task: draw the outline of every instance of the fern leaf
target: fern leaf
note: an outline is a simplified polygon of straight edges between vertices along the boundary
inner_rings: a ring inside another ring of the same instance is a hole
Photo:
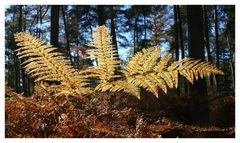
[[[200,77],[202,78],[210,74],[223,74],[223,72],[217,69],[212,65],[206,62],[201,62],[201,60],[197,60],[190,58],[188,58],[174,62],[169,66],[169,62],[172,56],[171,54],[168,54],[159,60],[159,57],[161,50],[159,47],[153,47],[149,49],[144,49],[140,52],[136,53],[126,66],[122,72],[127,80],[137,87],[141,87],[153,93],[157,98],[158,92],[157,88],[162,89],[167,94],[167,87],[172,88],[178,88],[178,74],[183,76],[192,83]]]
[[[95,70],[90,71],[93,73],[90,75],[97,77],[103,82],[111,81],[115,79],[115,72],[116,68],[118,68],[120,62],[113,58],[116,53],[116,49],[115,51],[111,42],[111,38],[109,33],[106,27],[104,26],[99,26],[93,34],[93,41],[88,44],[88,46],[90,46],[94,48],[94,49],[86,51],[89,56],[88,58],[96,58],[97,60],[97,64],[94,68]]]
[[[130,76],[136,74],[143,74],[149,71],[152,71],[153,67],[155,67],[157,59],[159,58],[160,54],[161,48],[157,47],[152,47],[148,49],[143,49],[142,52],[139,52],[134,55],[131,59],[126,66],[124,71],[122,72],[127,75],[125,76]]]
[[[208,76],[206,75],[215,74],[222,74],[224,73],[220,70],[219,70],[214,66],[207,62],[199,60],[191,59],[184,59],[182,65],[180,65],[174,70],[176,70],[182,75],[185,77],[193,84],[193,81],[199,79],[199,75],[202,78]]]
[[[35,78],[35,82],[40,81],[59,81],[61,84],[60,92],[59,90],[60,95],[65,95],[63,94],[68,93],[73,95],[77,95],[89,93],[92,91],[88,88],[82,86],[87,84],[85,83],[81,84],[77,84],[77,83],[82,82],[87,82],[80,76],[75,74],[76,70],[72,68],[69,64],[69,62],[65,60],[61,53],[59,53],[54,50],[58,49],[49,45],[44,45],[45,41],[38,38],[28,33],[19,32],[21,33],[15,33],[15,40],[20,48],[16,50],[17,54],[21,60],[23,58],[29,58],[24,62],[21,64],[24,65],[25,71],[28,74],[32,77]],[[76,80],[78,81],[80,82],[76,82]],[[77,79],[75,80],[72,79]]]

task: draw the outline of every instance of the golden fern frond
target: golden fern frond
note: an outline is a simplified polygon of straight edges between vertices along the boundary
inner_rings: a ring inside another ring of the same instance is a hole
[[[130,82],[128,82],[125,80],[116,80],[118,81],[108,82],[98,84],[96,88],[95,87],[95,91],[100,91],[104,92],[107,91],[114,92],[118,92],[122,91],[128,93],[129,93],[137,97],[138,98],[140,98],[140,88]]]
[[[122,72],[127,76],[129,76],[137,74],[143,74],[149,71],[152,71],[153,68],[156,64],[158,58],[159,58],[161,50],[162,49],[156,46],[157,47],[152,47],[147,49],[143,49],[142,52],[139,52],[134,55],[128,63],[125,68]]]
[[[162,60],[158,61],[160,56],[161,48],[156,46],[148,49],[144,49],[140,52],[136,53],[133,58],[129,61],[125,68],[122,72],[128,82],[136,86],[137,87],[141,87],[151,92],[156,96],[158,96],[158,88],[162,89],[166,94],[167,92],[167,86],[172,87],[173,87],[173,85],[172,81],[169,77],[168,78],[169,74],[166,70],[166,66],[168,62],[170,59],[171,55],[167,55],[162,58]]]
[[[61,89],[65,93],[69,92],[69,94],[73,94],[76,95],[81,94],[85,94],[92,91],[90,89],[85,87],[87,84],[86,80],[79,75],[77,71],[70,66],[70,63],[66,60],[64,58],[61,53],[59,53],[54,50],[58,49],[49,45],[44,45],[46,42],[28,33],[19,32],[21,33],[15,33],[15,41],[17,42],[17,46],[20,46],[20,48],[16,50],[17,54],[17,55],[20,59],[24,58],[28,58],[21,64],[25,67],[25,72],[35,79],[35,82],[40,81],[59,81],[61,84],[61,88],[59,92],[61,93]],[[66,95],[64,94],[59,94],[62,95]]]
[[[181,62],[176,62],[171,65],[168,69],[170,71],[178,71],[181,75],[185,77],[193,84],[194,80],[198,80],[200,76],[202,78],[207,76],[211,74],[225,74],[220,70],[219,70],[213,65],[207,62],[190,58],[186,58],[186,59],[179,61]],[[173,65],[175,66],[172,66]]]
[[[88,69],[92,74],[88,75],[90,76],[97,77],[100,79],[100,82],[108,82],[114,80],[114,78],[118,77],[118,75],[115,75],[115,71],[117,67],[118,68],[120,62],[115,58],[115,56],[117,53],[117,52],[113,47],[112,43],[111,42],[111,37],[106,27],[104,26],[99,26],[93,34],[93,41],[87,44],[90,46],[94,48],[95,49],[88,50],[87,53],[90,56],[87,58],[95,58],[97,61],[97,65]]]
[[[163,71],[161,70],[165,69],[169,62],[172,57],[172,55],[170,54],[168,54],[164,56],[157,64],[154,68],[154,71],[158,72],[156,71]]]
[[[159,56],[161,51],[160,47],[153,47],[149,49],[144,49],[140,52],[136,53],[134,57],[130,60],[126,67],[122,72],[125,76],[125,80],[137,87],[141,87],[153,93],[157,98],[158,94],[158,88],[162,89],[167,94],[167,87],[172,88],[178,88],[178,74],[183,75],[188,80],[192,83],[194,80],[198,80],[200,76],[202,78],[210,74],[223,74],[223,72],[212,65],[206,62],[201,62],[201,60],[197,60],[189,58],[183,60],[177,61],[169,65],[169,62],[172,56],[171,54],[168,54],[159,60]]]

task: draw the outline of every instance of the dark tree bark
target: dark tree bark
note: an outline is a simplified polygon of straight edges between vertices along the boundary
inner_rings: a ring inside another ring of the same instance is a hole
[[[178,18],[177,6],[175,4],[174,6],[174,20],[175,24],[174,25],[175,29],[174,27],[175,31],[174,29],[175,37],[175,51],[176,61],[180,60],[179,59],[179,32],[178,25],[179,27]],[[179,88],[177,88],[177,95],[180,95],[180,88],[178,85]],[[181,82],[177,83],[180,85],[179,83]],[[179,79],[178,80],[179,82]]]
[[[134,38],[133,36],[134,44],[133,42],[134,46],[133,53],[134,54],[139,50],[138,45],[139,40],[138,37],[138,7],[137,6],[133,6],[134,16],[135,14],[134,21],[134,28],[133,26],[134,34]]]
[[[39,9],[39,20],[41,26],[43,24],[42,17],[42,10],[43,8],[40,4]],[[42,34],[41,28],[38,28],[38,37],[42,38],[41,37],[41,32]]]
[[[205,30],[204,28],[205,32],[204,30],[205,38],[205,45],[207,50],[208,58],[209,61],[212,62],[212,59],[210,51],[209,38],[209,21],[207,7],[205,6],[203,6],[204,14],[204,26]]]
[[[26,75],[23,68],[19,65],[20,67],[21,72],[21,76],[19,78],[23,79],[22,80],[22,85],[21,90],[22,88],[21,92],[23,91],[26,95],[27,93],[27,88],[28,88],[27,86]],[[23,30],[23,6],[21,5],[19,5],[19,17],[18,24],[19,22],[18,32],[22,32]],[[24,59],[22,59],[21,58],[20,63],[23,63],[24,61]],[[20,85],[19,86],[20,88]]]
[[[135,39],[136,35],[136,29],[134,27],[133,36],[133,54],[137,53],[136,52],[136,37]],[[136,22],[135,20],[135,24],[136,26]]]
[[[14,56],[14,64],[15,78],[15,88],[16,92],[19,92],[20,90],[20,79],[19,74],[20,76],[19,69],[19,63],[17,59],[15,52],[13,58]]]
[[[16,92],[20,92],[20,66],[18,58],[17,60],[16,52],[14,52],[13,57],[14,61],[14,65],[15,81],[15,88]],[[22,9],[22,6],[21,5],[19,6],[15,6],[14,9],[18,9],[19,7],[19,15],[17,18],[17,16],[15,17],[15,13],[13,16],[14,17],[19,19],[18,20],[18,22],[20,21],[22,16],[21,14],[22,12],[21,13]],[[22,25],[21,21],[18,26],[18,27],[17,31],[20,32],[22,31],[21,27],[22,27],[21,23]],[[14,50],[16,50],[17,46],[15,44],[14,46]],[[11,40],[14,41],[14,37],[12,36],[13,39]]]
[[[176,60],[179,60],[179,33],[178,24],[179,26],[178,21],[177,7],[175,4],[174,9],[174,22],[175,22],[174,26],[175,40],[175,52]]]
[[[116,35],[115,20],[114,21],[115,14],[114,7],[112,4],[110,7],[111,15],[111,19],[110,17],[111,21],[111,24],[110,22],[111,26],[111,30],[112,42],[113,43],[115,50],[116,48],[117,54],[118,55],[114,56],[118,61],[119,59],[118,51],[117,44]]]
[[[141,47],[146,48],[145,46],[147,46],[147,27],[146,14],[146,9],[144,5],[143,7],[143,11],[144,25],[144,37],[143,46]]]
[[[195,58],[204,60],[204,44],[203,25],[203,15],[202,6],[196,5],[194,6],[187,6],[187,12],[188,26],[189,46],[189,55],[191,58]],[[199,122],[205,124],[209,123],[209,117],[208,100],[207,91],[206,82],[205,78],[197,81],[190,87],[191,92],[196,94],[201,95],[201,99],[198,111],[196,114],[193,113],[197,120],[198,118],[199,120]]]
[[[22,32],[23,22],[22,18],[23,20],[23,6],[21,5],[19,5],[19,18],[18,23],[19,21],[18,31],[21,32]]]
[[[138,40],[139,42],[138,37],[138,23],[137,25],[138,21],[138,16],[135,17],[134,28],[134,50],[133,54],[135,54],[138,50]]]
[[[66,46],[68,50],[68,55],[70,59],[71,64],[73,64],[71,53],[70,47],[69,36],[68,26],[67,19],[66,19],[64,6],[61,6],[62,14],[64,25],[65,32],[66,42]]]
[[[215,38],[216,48],[216,65],[219,70],[220,65],[219,60],[219,49],[220,49],[219,45],[219,41],[218,28],[218,14],[217,7],[215,4],[214,9],[214,16],[215,30],[215,36],[216,40]],[[217,85],[217,89],[219,86],[219,77],[220,76],[216,75]]]
[[[183,36],[182,25],[182,18],[180,12],[180,8],[181,7],[177,6],[177,9],[178,21],[179,19],[178,24],[179,34],[179,38],[181,50],[182,59],[186,58],[185,57],[184,42]],[[182,81],[184,85],[184,92],[187,93],[187,87],[186,80],[183,78],[181,78]]]
[[[51,36],[50,41],[51,45],[55,46],[53,47],[57,47],[59,46],[58,44],[59,28],[59,5],[52,5],[51,8]]]
[[[204,30],[205,40],[205,44],[207,52],[208,60],[210,62],[212,62],[212,58],[210,50],[209,33],[209,24],[208,11],[206,6],[203,6],[204,16]],[[213,83],[213,77],[214,76],[210,75],[210,85],[213,85],[214,81]]]
[[[100,26],[105,25],[106,19],[106,18],[104,14],[104,5],[98,5],[97,7],[98,21],[98,25]]]
[[[232,80],[233,89],[235,89],[235,71],[234,73],[235,70],[234,65],[233,58],[231,57],[229,62],[231,74]],[[224,35],[226,36],[226,39],[229,51],[230,55],[233,56],[233,51],[231,47],[231,45],[229,41],[228,34]]]
[[[177,10],[178,20],[179,20],[178,23],[179,34],[179,38],[181,50],[182,59],[185,58],[184,43],[183,35],[182,26],[182,19],[180,13],[180,8],[181,7],[177,6]]]

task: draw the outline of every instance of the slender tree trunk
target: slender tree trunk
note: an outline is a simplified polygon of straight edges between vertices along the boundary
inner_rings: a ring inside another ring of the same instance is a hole
[[[174,25],[175,29],[174,34],[175,32],[175,49],[176,61],[180,60],[179,59],[179,32],[178,25],[179,27],[178,18],[177,6],[175,4],[174,6],[174,20],[175,24]],[[177,88],[177,94],[179,97],[180,93],[180,89],[179,85],[180,85],[180,82],[178,82],[178,86],[179,88]],[[178,77],[178,81],[179,81],[179,75]]]
[[[38,37],[41,38],[43,38],[41,36],[42,30],[41,32],[42,20],[42,6],[40,4],[39,9],[39,18],[40,26],[38,28]]]
[[[110,22],[111,27],[111,31],[112,41],[114,46],[114,50],[115,49],[117,53],[116,54],[118,55],[114,56],[118,61],[119,59],[118,50],[117,46],[116,33],[115,23],[114,16],[115,18],[114,6],[112,5],[110,6],[111,16],[111,24]]]
[[[182,59],[185,58],[184,43],[183,35],[182,26],[182,21],[180,13],[180,8],[181,7],[177,6],[178,19],[179,21],[178,22],[179,36],[181,51]]]
[[[31,95],[30,91],[31,85],[30,81],[31,83],[29,75],[26,74],[26,79],[27,91],[26,95],[29,96]],[[24,16],[24,20],[23,31],[26,31],[27,27],[27,22],[26,18],[27,16],[27,12],[26,11],[28,10],[25,10]]]
[[[39,35],[39,25],[38,27],[39,21],[39,12],[40,14],[39,10],[38,5],[36,9],[37,9],[36,21],[37,25],[36,30],[36,36],[40,38],[41,38]],[[33,21],[33,23],[34,23],[34,22]]]
[[[175,52],[176,60],[179,60],[179,36],[178,38],[179,34],[178,24],[179,26],[178,22],[178,18],[176,4],[174,7],[174,19],[175,25],[174,23],[175,31],[174,29],[175,37]]]
[[[219,41],[218,28],[218,14],[217,7],[215,4],[214,9],[214,15],[215,29],[215,34],[216,38],[215,36],[216,40],[215,38],[216,48],[216,65],[218,69],[220,68],[219,57],[219,47],[220,49],[219,45]],[[217,88],[219,88],[219,77],[220,76],[216,75],[217,84]]]
[[[133,54],[137,53],[136,52],[136,31],[134,27],[133,36]]]
[[[203,13],[202,8],[199,4],[194,6],[187,6],[187,12],[188,26],[189,46],[189,55],[191,58],[195,58],[204,60],[205,59],[204,52],[204,44],[203,25]],[[197,81],[196,81],[194,85],[190,87],[190,89],[192,93],[196,93],[201,96],[201,100],[199,104],[199,108],[196,114],[194,113],[193,112],[195,118],[200,120],[198,121],[203,124],[208,124],[209,122],[209,117],[208,98],[207,92],[206,79],[204,78]]]
[[[65,14],[64,6],[61,6],[62,14],[64,25],[65,32],[66,42],[66,46],[68,50],[68,55],[70,59],[71,64],[73,64],[71,53],[70,47],[69,36],[68,25],[67,20]]]
[[[137,26],[138,21],[138,17],[136,15],[135,19],[134,30],[134,55],[138,50],[138,24]]]
[[[93,33],[93,28],[92,30],[91,20],[89,18],[89,13],[87,13],[86,16],[87,22],[88,20],[91,36]],[[88,8],[88,11],[90,11],[90,8]]]
[[[51,8],[51,31],[50,29],[51,33],[51,36],[50,41],[51,45],[55,46],[53,47],[57,47],[59,46],[58,44],[59,28],[59,5],[52,5]]]
[[[98,25],[100,26],[105,25],[106,19],[105,15],[103,14],[105,13],[104,10],[104,5],[98,5],[97,7],[98,21]]]
[[[208,61],[212,63],[212,61],[213,63],[211,54],[210,50],[209,33],[209,20],[207,8],[206,6],[203,6],[204,16],[204,26],[205,42],[206,49],[207,51]],[[209,82],[210,86],[213,85],[214,85],[214,79],[213,75],[210,75],[209,78]]]
[[[16,52],[13,52],[13,62],[14,78],[14,83],[13,81],[15,91],[18,92],[19,92],[20,83],[19,78],[20,80],[19,74],[20,76],[19,69],[19,64],[16,54]],[[13,18],[15,19],[19,17],[15,15],[17,15],[18,14],[14,13],[13,12]],[[13,50],[16,50],[17,47],[15,42],[12,46],[14,47]],[[17,10],[18,6],[15,6],[13,7],[14,11]],[[13,34],[11,37],[12,42],[13,41],[15,41],[14,38]]]
[[[179,19],[178,24],[179,34],[179,38],[181,50],[181,56],[183,60],[185,57],[184,42],[183,36],[182,25],[182,20],[180,12],[180,8],[181,7],[177,6],[177,9],[178,21]],[[185,78],[182,77],[181,79],[183,83],[184,87],[183,86],[184,90],[184,93],[187,93],[187,84]]]
[[[23,91],[26,95],[27,93],[27,88],[26,79],[26,75],[23,68],[19,65],[20,67],[21,73],[21,77],[20,77],[22,80],[22,85],[21,90],[22,88],[21,92]],[[23,30],[23,6],[21,5],[19,5],[19,17],[18,24],[19,22],[18,32],[22,32]],[[22,59],[21,58],[20,63],[23,63],[24,61],[24,59]]]
[[[143,6],[143,11],[144,25],[144,37],[143,48],[146,48],[147,44],[147,28],[146,17],[146,13],[145,6]]]
[[[232,79],[233,89],[235,89],[235,73],[234,70],[235,72],[234,68],[233,64],[234,66],[233,61],[231,56],[229,63],[230,65],[231,75]],[[229,51],[230,55],[233,55],[231,47],[228,36],[226,33],[226,38]]]

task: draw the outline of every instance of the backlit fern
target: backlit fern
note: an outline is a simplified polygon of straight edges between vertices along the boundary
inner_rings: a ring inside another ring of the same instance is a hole
[[[16,50],[17,55],[20,59],[27,58],[22,64],[25,68],[25,72],[35,79],[35,82],[42,81],[56,81],[60,82],[60,85],[53,85],[56,93],[55,95],[84,95],[92,91],[86,86],[87,84],[86,79],[82,78],[77,71],[70,66],[70,63],[63,57],[61,53],[54,51],[58,48],[53,47],[50,45],[45,45],[45,41],[41,40],[34,36],[28,33],[22,33],[15,34],[15,40],[20,48]]]
[[[88,57],[96,59],[96,65],[92,66],[81,72],[73,69],[60,53],[54,51],[57,49],[51,46],[44,45],[45,41],[37,39],[37,38],[27,33],[16,33],[15,38],[21,48],[17,50],[19,58],[28,58],[23,64],[26,70],[26,73],[32,76],[37,81],[59,81],[60,85],[51,86],[51,89],[55,88],[57,91],[57,95],[82,95],[91,93],[90,88],[86,86],[89,77],[94,78],[98,80],[95,91],[104,91],[117,92],[121,91],[129,93],[139,98],[140,98],[140,89],[143,88],[151,92],[158,98],[158,90],[160,89],[167,93],[168,88],[178,88],[178,76],[179,74],[183,76],[192,83],[200,78],[202,78],[211,74],[223,74],[223,72],[212,65],[211,64],[201,60],[188,58],[170,63],[171,57],[172,57],[170,53],[160,58],[161,48],[157,46],[142,50],[142,51],[135,54],[121,71],[118,76],[115,74],[120,62],[115,57],[116,51],[113,47],[110,34],[105,26],[99,26],[93,34],[93,40],[87,45],[93,48],[87,51]]]
[[[97,62],[101,62],[95,66],[92,73],[99,77],[102,80],[95,90],[100,91],[110,91],[114,92],[119,91],[123,91],[134,95],[140,99],[140,89],[141,87],[151,92],[156,96],[158,96],[158,89],[162,89],[167,94],[167,88],[178,88],[178,74],[180,74],[192,83],[200,77],[202,78],[210,74],[223,74],[223,72],[217,69],[212,65],[204,61],[197,60],[188,58],[186,59],[174,62],[171,65],[169,62],[172,56],[168,54],[160,59],[161,48],[156,46],[146,49],[144,49],[140,52],[136,53],[121,72],[122,74],[122,78],[116,81],[112,80],[115,77],[114,72],[114,68],[116,68],[119,62],[111,55],[116,52],[112,50],[112,46],[110,41],[111,37],[105,26],[99,26],[93,35],[93,41],[89,45],[95,48],[89,52],[90,57],[97,58]],[[90,67],[91,70],[94,67]],[[102,77],[107,77],[105,78],[101,78]]]
[[[111,38],[109,35],[107,28],[104,26],[100,26],[100,27],[96,29],[96,30],[93,34],[93,41],[88,44],[88,46],[90,46],[94,48],[95,49],[89,50],[88,50],[87,54],[90,56],[87,58],[95,58],[97,61],[97,65],[95,66],[89,67],[88,71],[89,70],[93,73],[92,75],[93,77],[97,77],[100,79],[100,83],[105,83],[113,80],[118,76],[114,74],[117,67],[118,69],[119,62],[115,57],[115,56],[117,53],[117,52],[113,47],[111,40]]]

